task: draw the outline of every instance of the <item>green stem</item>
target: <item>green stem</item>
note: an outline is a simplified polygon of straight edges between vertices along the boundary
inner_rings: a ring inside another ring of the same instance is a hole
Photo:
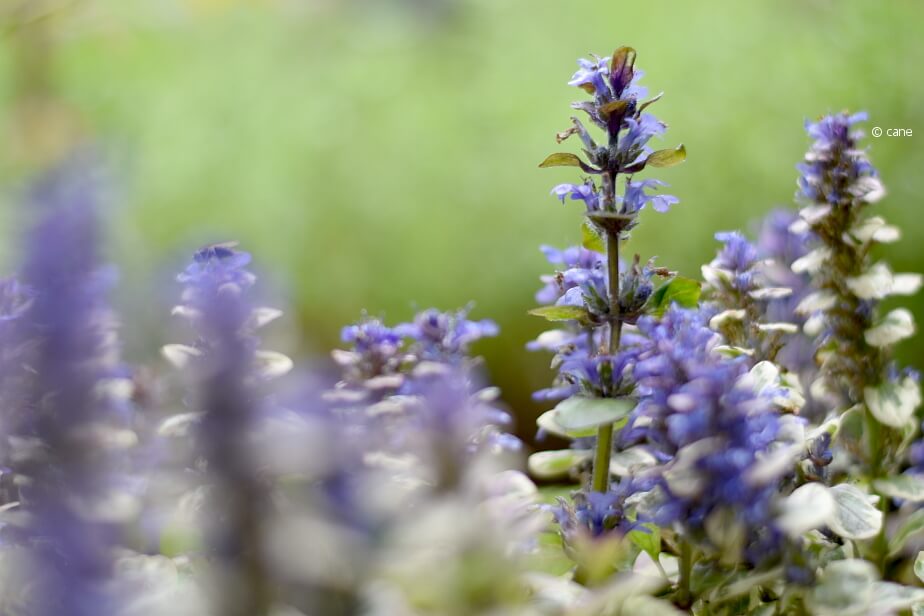
[[[597,443],[593,468],[592,485],[593,491],[600,492],[607,492],[609,484],[609,467],[613,433],[613,424],[607,424],[598,428],[597,435]]]
[[[609,294],[610,326],[609,351],[611,355],[616,354],[619,347],[621,331],[619,296],[620,277],[619,272],[619,237],[617,233],[607,232],[608,290]]]
[[[621,330],[621,323],[619,315],[619,238],[617,233],[607,233],[608,288],[610,307],[610,331],[608,351],[611,355],[618,352]],[[610,423],[600,427],[597,432],[597,441],[592,476],[592,490],[599,492],[606,492],[609,485],[609,468],[612,446],[614,425]]]

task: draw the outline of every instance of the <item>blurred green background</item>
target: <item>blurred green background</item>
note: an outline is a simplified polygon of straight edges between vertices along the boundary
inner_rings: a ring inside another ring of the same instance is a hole
[[[891,194],[875,209],[904,230],[904,239],[885,253],[897,271],[922,271],[924,168],[924,4],[917,0],[770,0],[739,2],[487,0],[0,0],[3,37],[0,46],[0,259],[7,270],[13,266],[24,219],[15,205],[24,182],[79,140],[99,143],[117,178],[110,218],[111,257],[122,269],[121,301],[130,358],[142,361],[167,337],[158,330],[174,292],[169,274],[198,244],[235,238],[254,254],[258,268],[290,304],[296,333],[284,341],[289,351],[307,358],[325,353],[338,343],[339,327],[367,310],[395,322],[409,318],[415,307],[456,307],[475,300],[474,316],[498,320],[503,336],[480,344],[492,376],[520,417],[521,433],[532,434],[530,391],[549,382],[548,357],[528,355],[522,347],[543,325],[527,314],[545,264],[537,246],[577,243],[581,216],[577,204],[564,207],[548,194],[552,184],[577,179],[570,169],[539,170],[535,165],[556,148],[554,134],[569,125],[569,103],[582,95],[566,85],[578,57],[628,44],[635,46],[651,92],[667,92],[654,111],[671,126],[663,147],[686,143],[688,163],[659,174],[682,201],[668,216],[646,211],[628,249],[692,276],[715,252],[714,231],[752,227],[753,221],[774,206],[791,205],[798,162],[807,146],[802,121],[830,111],[867,109],[873,126],[913,129],[915,137],[869,139],[873,157]],[[900,349],[904,360],[924,367],[924,346],[911,342]],[[912,299],[918,322],[924,322],[924,297]]]

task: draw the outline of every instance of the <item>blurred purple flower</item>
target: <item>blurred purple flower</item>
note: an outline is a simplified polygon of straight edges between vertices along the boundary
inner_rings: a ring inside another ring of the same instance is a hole
[[[29,372],[4,381],[4,400],[16,400],[17,406],[4,409],[4,424],[15,450],[7,452],[10,470],[20,478],[19,505],[29,517],[24,527],[3,529],[29,549],[35,561],[34,579],[38,587],[29,614],[89,616],[119,613],[120,598],[112,584],[113,550],[118,544],[120,525],[133,515],[130,498],[119,498],[122,451],[111,444],[110,435],[128,431],[124,408],[116,404],[102,383],[121,374],[115,335],[115,321],[105,299],[114,275],[98,265],[97,190],[89,165],[76,160],[51,172],[38,185],[31,197],[42,218],[28,237],[28,252],[22,271],[23,284],[5,282],[2,297],[4,324],[4,352],[16,349]]]

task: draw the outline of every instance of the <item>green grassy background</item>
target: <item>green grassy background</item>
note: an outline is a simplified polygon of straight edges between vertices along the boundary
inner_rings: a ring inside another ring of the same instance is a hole
[[[682,201],[668,216],[646,211],[628,249],[692,276],[715,251],[714,231],[749,226],[768,209],[792,203],[797,163],[806,148],[803,121],[829,111],[867,109],[873,126],[912,128],[915,137],[869,139],[873,157],[891,194],[875,209],[904,230],[904,240],[885,251],[897,271],[922,271],[924,168],[923,4],[916,0],[770,0],[739,2],[500,0],[382,0],[262,2],[151,0],[86,0],[66,4],[17,27],[8,18],[0,48],[0,164],[2,261],[12,266],[22,221],[13,206],[22,183],[44,160],[28,133],[23,137],[22,111],[34,90],[56,103],[43,131],[58,131],[56,121],[101,144],[116,172],[116,202],[111,209],[111,256],[121,267],[129,355],[143,360],[164,336],[158,330],[171,269],[199,244],[233,238],[254,253],[257,266],[292,305],[296,333],[283,342],[304,357],[325,353],[337,342],[340,326],[366,309],[396,322],[408,318],[415,307],[453,307],[476,301],[475,316],[497,319],[504,335],[479,346],[526,433],[537,411],[527,394],[549,381],[548,357],[530,356],[522,347],[543,325],[526,314],[545,265],[538,244],[565,245],[579,240],[580,208],[563,206],[547,194],[553,184],[576,179],[571,169],[539,170],[535,165],[555,148],[554,133],[568,126],[569,103],[581,94],[566,85],[577,57],[631,43],[650,89],[667,93],[653,110],[670,125],[664,147],[684,142],[689,152],[687,164],[659,174]],[[29,68],[29,40],[40,27],[44,73]],[[924,367],[924,347],[911,341],[902,348],[903,359]],[[911,300],[919,322],[924,322],[921,297]]]

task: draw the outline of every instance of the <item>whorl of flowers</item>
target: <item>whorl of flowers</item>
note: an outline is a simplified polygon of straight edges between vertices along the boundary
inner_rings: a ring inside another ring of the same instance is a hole
[[[113,584],[115,550],[119,543],[121,525],[133,519],[138,507],[124,476],[126,450],[138,439],[130,427],[131,417],[117,386],[124,375],[119,362],[114,320],[105,298],[113,278],[112,271],[99,265],[95,185],[82,175],[82,163],[57,169],[39,184],[32,197],[41,219],[28,238],[28,254],[22,268],[22,283],[4,281],[2,293],[4,459],[15,485],[15,502],[6,506],[21,511],[20,523],[2,527],[6,546],[20,545],[26,552],[24,578],[16,593],[18,608],[11,607],[12,596],[3,597],[4,611],[22,609],[35,615],[70,614],[77,616],[117,614],[126,599]]]
[[[894,274],[885,262],[873,262],[870,253],[872,246],[898,240],[898,231],[879,216],[865,216],[866,209],[884,196],[885,191],[866,153],[858,144],[863,133],[853,127],[867,118],[865,113],[850,115],[842,113],[828,116],[806,126],[808,133],[814,140],[800,168],[797,197],[804,203],[796,229],[810,230],[816,239],[812,251],[792,264],[795,273],[809,273],[816,290],[801,301],[796,310],[809,317],[805,330],[818,337],[818,356],[829,391],[841,397],[844,410],[860,403],[869,411],[875,424],[900,429],[913,423],[912,414],[920,402],[919,386],[914,374],[893,368],[890,348],[915,331],[911,312],[899,307],[884,315],[879,314],[878,303],[887,296],[914,294],[922,283],[918,274]],[[887,429],[864,455],[875,469],[894,465],[898,444],[896,432]]]
[[[482,387],[476,359],[469,356],[470,346],[481,338],[497,335],[497,326],[490,320],[470,321],[467,309],[448,312],[428,309],[418,313],[412,321],[391,328],[374,318],[367,317],[342,330],[342,339],[353,348],[334,351],[333,357],[343,370],[343,379],[324,396],[337,414],[352,421],[358,429],[367,435],[369,448],[380,453],[440,457],[443,479],[452,474],[449,470],[452,464],[459,464],[466,455],[482,450],[513,450],[521,448],[520,441],[502,430],[511,424],[510,415],[497,404],[498,390]],[[431,446],[435,441],[444,441],[448,448],[438,456]],[[450,452],[460,443],[465,444],[462,451]]]
[[[768,318],[772,305],[790,296],[793,290],[784,286],[775,286],[766,271],[773,263],[761,258],[758,248],[739,232],[720,232],[714,237],[724,245],[710,264],[702,266],[702,274],[707,284],[709,300],[718,312],[710,321],[710,326],[722,333],[727,342],[738,352],[748,355],[754,361],[775,360],[788,335],[798,332],[798,326],[794,323],[786,321],[769,322]]]
[[[794,230],[793,225],[798,219],[798,214],[790,210],[778,209],[769,213],[763,220],[759,230],[756,246],[759,258],[766,264],[762,272],[771,286],[785,288],[791,291],[787,297],[767,303],[766,318],[769,322],[795,323],[800,331],[796,334],[785,336],[783,348],[775,359],[790,372],[798,374],[809,384],[817,371],[810,340],[801,330],[806,320],[804,316],[796,313],[795,309],[811,290],[810,280],[807,274],[793,272],[792,265],[811,251],[812,234],[808,232]]]

